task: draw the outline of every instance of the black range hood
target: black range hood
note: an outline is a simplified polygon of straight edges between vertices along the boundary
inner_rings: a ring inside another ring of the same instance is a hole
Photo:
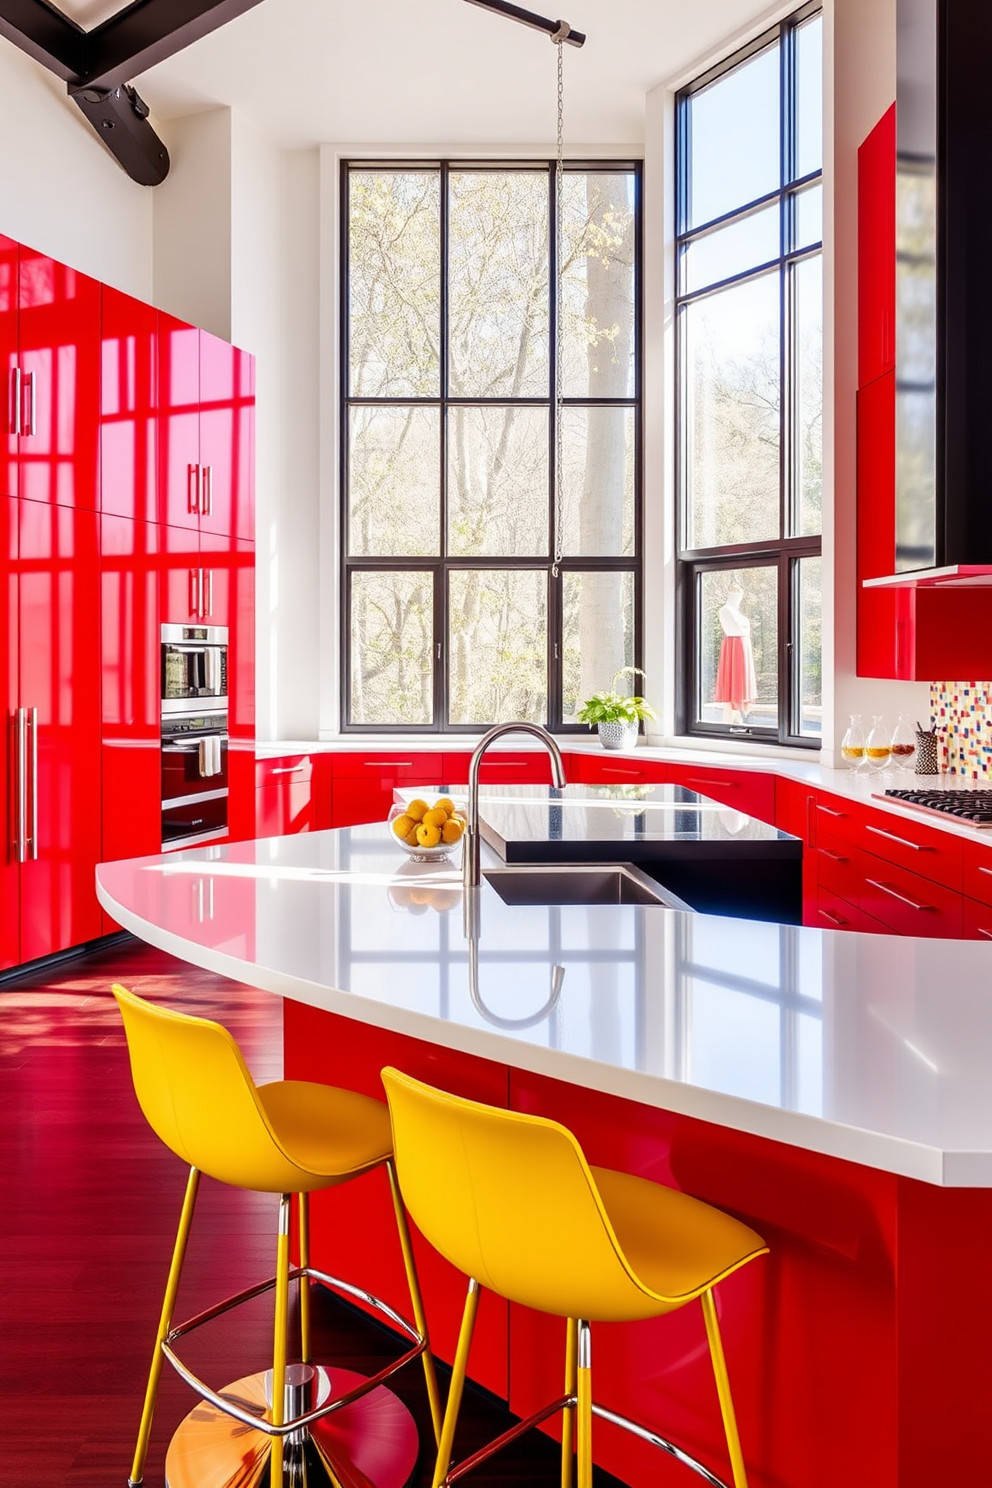
[[[992,89],[988,67],[992,49],[992,3],[988,0],[898,0],[896,269],[896,573],[868,582],[874,586],[968,587],[992,585],[992,194],[987,183],[992,162]]]

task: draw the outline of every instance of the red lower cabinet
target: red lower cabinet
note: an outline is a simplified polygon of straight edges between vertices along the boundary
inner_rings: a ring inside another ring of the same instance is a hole
[[[480,769],[480,781],[491,784],[551,784],[550,757],[544,750],[514,752],[492,751],[484,755]],[[468,783],[471,752],[447,752],[443,755],[442,774],[444,784],[461,785]]]
[[[861,908],[899,934],[932,938],[959,938],[962,933],[962,897],[959,891],[945,886],[908,871],[895,864],[865,853],[862,860],[863,876]]]
[[[385,820],[393,801],[393,791],[398,786],[427,786],[443,784],[444,759],[440,753],[379,754],[373,755],[348,751],[331,756],[331,770],[333,809],[332,825],[336,828]]]
[[[16,719],[19,699],[18,680],[18,654],[19,620],[17,562],[18,534],[18,503],[16,497],[4,496],[0,498],[0,698],[4,712],[4,726],[0,731],[0,827],[4,833],[0,854],[0,971],[18,965],[20,958],[20,868],[16,846],[18,826],[19,744],[12,722]],[[0,256],[0,267],[4,267],[5,254]],[[0,238],[0,246],[9,241]]]
[[[255,835],[259,837],[283,836],[313,830],[312,762],[309,755],[259,760],[256,765],[256,810]]]
[[[663,783],[674,778],[671,767],[656,761],[640,761],[626,755],[613,757],[576,753],[567,758],[566,771],[569,782],[586,784]]]
[[[21,865],[21,961],[42,957],[101,935],[102,914],[94,888],[95,867],[101,858],[100,576],[98,515],[94,512],[22,499],[19,504],[19,571],[20,705],[28,710],[28,827],[31,843],[27,861]]]
[[[776,815],[775,776],[771,773],[680,766],[672,767],[671,779],[734,809],[774,825]]]
[[[287,1001],[284,1016],[285,1077],[334,1083],[382,1100],[381,1069],[388,1064],[456,1094],[504,1107],[508,1104],[506,1067]],[[364,1287],[410,1317],[410,1305],[386,1174],[382,1170],[312,1197],[312,1250],[316,1266]],[[414,1244],[433,1346],[440,1360],[453,1361],[466,1289],[465,1278],[415,1233]],[[471,1377],[504,1400],[508,1398],[507,1304],[488,1293],[482,1299],[472,1354]]]
[[[962,931],[964,938],[976,940],[992,940],[992,905],[966,897],[962,899],[963,918]]]

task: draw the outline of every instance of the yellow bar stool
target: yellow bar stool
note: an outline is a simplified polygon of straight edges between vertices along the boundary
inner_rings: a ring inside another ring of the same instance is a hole
[[[713,1294],[718,1282],[768,1250],[760,1236],[714,1207],[653,1182],[588,1164],[574,1135],[558,1123],[457,1098],[389,1068],[382,1071],[392,1120],[395,1157],[403,1201],[423,1235],[470,1279],[433,1480],[434,1488],[450,1484],[530,1428],[563,1410],[562,1486],[570,1488],[575,1450],[579,1488],[592,1488],[592,1417],[603,1418],[667,1452],[717,1488],[726,1488],[721,1479],[685,1451],[649,1429],[592,1402],[590,1323],[653,1318],[700,1298],[735,1487],[746,1488],[746,1478]],[[564,1395],[454,1467],[452,1450],[480,1293],[483,1286],[511,1301],[567,1319]]]
[[[393,1161],[388,1112],[383,1103],[351,1092],[310,1082],[279,1081],[256,1088],[234,1037],[217,1023],[153,1006],[119,985],[112,988],[123,1015],[135,1092],[152,1130],[191,1167],[154,1348],[129,1485],[141,1485],[163,1360],[167,1359],[203,1401],[185,1418],[168,1446],[166,1488],[252,1488],[256,1484],[380,1488],[403,1488],[415,1467],[419,1446],[413,1417],[382,1381],[419,1355],[423,1360],[436,1436],[440,1429],[440,1404],[420,1290]],[[203,1173],[225,1184],[280,1195],[275,1275],[174,1326],[173,1314],[200,1178]],[[415,1320],[413,1324],[368,1292],[309,1265],[309,1194],[347,1181],[382,1165],[388,1172]],[[315,1279],[378,1310],[411,1344],[399,1359],[372,1377],[314,1364],[311,1357],[309,1285]],[[195,1375],[175,1352],[179,1338],[273,1287],[276,1295],[272,1370],[240,1378],[217,1392]],[[299,1283],[301,1357],[289,1363],[289,1288]],[[292,1195],[299,1199],[300,1267],[289,1268]]]

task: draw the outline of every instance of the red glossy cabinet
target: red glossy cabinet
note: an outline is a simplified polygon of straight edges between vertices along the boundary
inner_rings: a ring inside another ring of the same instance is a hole
[[[893,104],[861,145],[858,154],[858,382],[862,388],[896,368],[896,110]]]
[[[171,526],[199,529],[199,333],[195,328],[162,313],[159,318],[158,358],[159,521]]]
[[[0,779],[4,787],[0,793],[0,828],[3,834],[0,852],[0,971],[15,965],[20,961],[20,868],[15,845],[17,829],[19,772],[17,756],[19,745],[14,728],[19,700],[18,672],[19,615],[17,565],[18,533],[18,501],[10,496],[0,496],[0,685],[4,725],[0,732]]]
[[[626,756],[607,757],[581,753],[568,756],[566,771],[570,782],[585,784],[616,784],[663,783],[673,778],[672,767],[657,761],[639,761]]]
[[[100,615],[99,520],[95,512],[23,499],[19,503],[19,705],[28,709],[28,830],[32,841],[27,862],[21,865],[21,960],[31,960],[91,939],[102,933],[102,916],[94,891],[94,870],[101,856],[100,782]]]
[[[517,752],[491,751],[483,757],[480,770],[480,780],[492,784],[551,784],[549,755],[543,750]],[[444,753],[441,775],[443,783],[453,785],[467,785],[472,753],[465,751]]]
[[[332,825],[338,827],[385,820],[392,803],[395,786],[422,786],[443,783],[443,756],[439,753],[430,752],[420,753],[414,752],[369,756],[356,751],[332,755]]]
[[[18,244],[0,234],[0,366],[3,378],[3,422],[4,436],[2,477],[0,475],[0,494],[14,496],[18,495],[18,438],[14,428],[22,415],[16,398],[21,391],[18,363]]]
[[[158,310],[105,285],[102,292],[100,412],[101,512],[151,522],[160,522],[158,451]]]
[[[104,513],[101,519],[101,604],[103,860],[157,853],[161,848],[160,682],[159,547],[162,530],[156,524]]]
[[[310,755],[303,755],[260,760],[256,764],[256,835],[260,837],[288,835],[314,830],[313,801],[313,769]]]

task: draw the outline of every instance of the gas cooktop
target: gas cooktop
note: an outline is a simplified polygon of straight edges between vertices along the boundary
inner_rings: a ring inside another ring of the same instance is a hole
[[[905,790],[893,789],[879,794],[879,798],[889,798],[898,800],[909,806],[955,818],[979,828],[992,829],[992,790]]]

